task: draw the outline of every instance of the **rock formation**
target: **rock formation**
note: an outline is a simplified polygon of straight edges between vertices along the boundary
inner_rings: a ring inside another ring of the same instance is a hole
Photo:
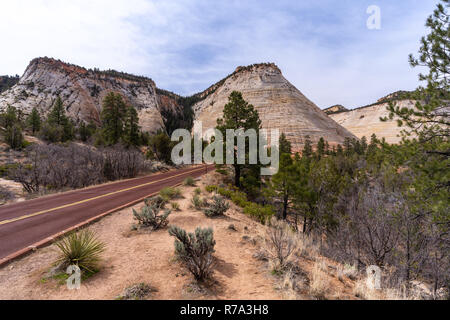
[[[348,111],[348,109],[341,105],[335,105],[323,110],[327,115],[329,115],[337,113],[344,112]]]
[[[401,140],[401,131],[408,128],[404,127],[398,127],[397,123],[394,119],[386,122],[380,121],[380,118],[384,118],[389,116],[387,109],[389,102],[396,100],[395,101],[400,108],[406,107],[411,108],[415,105],[415,101],[406,98],[406,92],[397,92],[380,99],[375,104],[351,110],[330,114],[329,117],[348,130],[359,138],[365,137],[370,138],[373,133],[380,139],[385,138],[387,143],[399,143]]]
[[[60,96],[63,100],[68,116],[77,123],[81,121],[99,123],[103,99],[107,93],[112,91],[122,94],[127,103],[135,107],[138,111],[141,126],[144,131],[153,132],[164,127],[164,122],[159,107],[164,108],[165,104],[160,101],[165,99],[157,96],[155,84],[152,80],[144,77],[139,77],[113,71],[88,70],[84,68],[48,58],[37,58],[31,62],[17,84],[0,95],[0,111],[5,110],[8,104],[20,109],[25,115],[30,113],[33,107],[37,107],[41,115],[46,115],[51,108],[56,98]]]
[[[279,68],[273,64],[259,64],[246,67],[240,67],[232,74],[201,94],[206,97],[194,105],[194,111],[196,115],[196,120],[202,121],[204,131],[215,126],[217,119],[223,116],[223,109],[231,92],[235,90],[242,92],[244,99],[256,107],[262,122],[262,127],[266,129],[278,129],[283,132],[291,143],[295,151],[301,150],[308,135],[315,144],[322,137],[328,141],[331,145],[342,144],[347,136],[354,139],[354,135],[329,118],[324,112],[308,99],[296,88],[284,78]]]

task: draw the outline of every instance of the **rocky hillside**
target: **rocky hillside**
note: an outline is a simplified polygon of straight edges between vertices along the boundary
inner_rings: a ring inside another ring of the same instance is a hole
[[[413,108],[415,101],[408,99],[408,93],[404,91],[399,91],[380,99],[374,104],[350,110],[329,114],[330,118],[332,119],[355,135],[359,138],[365,136],[369,139],[372,134],[376,134],[378,138],[385,138],[388,143],[397,143],[401,141],[401,131],[407,128],[398,127],[396,120],[385,122],[380,121],[380,118],[388,117],[390,113],[386,110],[390,102],[395,101],[401,109],[403,107]]]
[[[182,112],[182,108],[175,99],[162,95],[158,95],[155,83],[150,79],[113,71],[90,70],[49,58],[37,58],[31,62],[17,84],[0,95],[0,111],[4,110],[9,104],[21,110],[27,115],[35,105],[41,114],[45,115],[50,109],[58,95],[63,99],[68,115],[77,123],[81,121],[99,123],[102,103],[103,99],[107,93],[112,91],[120,93],[130,105],[134,106],[138,111],[141,126],[144,131],[154,132],[160,129],[165,129],[164,119],[161,113],[163,112],[169,116]]]
[[[16,84],[19,80],[20,79],[19,76],[0,76],[0,93],[1,93],[9,89]]]
[[[195,119],[203,122],[203,131],[216,126],[216,119],[223,116],[223,109],[231,92],[235,90],[242,92],[244,98],[258,110],[262,123],[263,128],[270,129],[277,129],[286,134],[287,138],[292,144],[294,150],[299,150],[303,147],[306,136],[310,136],[311,140],[315,143],[323,136],[331,145],[340,144],[344,142],[345,137],[354,137],[350,132],[333,121],[321,110],[295,87],[284,78],[279,68],[274,64],[258,64],[246,67],[240,67],[232,74],[207,90],[202,94],[205,98],[194,105]]]

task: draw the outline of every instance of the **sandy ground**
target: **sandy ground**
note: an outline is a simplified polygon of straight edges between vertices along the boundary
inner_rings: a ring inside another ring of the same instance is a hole
[[[184,199],[177,200],[181,207],[181,212],[173,212],[170,218],[170,225],[176,225],[190,232],[194,231],[197,227],[212,227],[214,231],[217,264],[214,271],[213,284],[203,291],[197,290],[196,286],[192,286],[193,278],[174,258],[174,238],[170,237],[166,229],[150,233],[131,232],[131,227],[134,222],[131,208],[113,214],[88,227],[97,233],[98,237],[107,244],[100,272],[83,282],[80,290],[68,290],[66,286],[59,284],[57,280],[42,280],[59,254],[55,245],[41,249],[30,255],[12,263],[0,269],[0,299],[115,299],[129,286],[142,282],[148,283],[158,291],[151,295],[152,299],[273,299],[282,299],[281,293],[275,288],[274,278],[263,265],[253,257],[257,249],[254,240],[264,231],[264,227],[242,214],[234,206],[229,210],[224,218],[208,219],[203,213],[190,208],[190,201],[195,187],[182,187]],[[197,184],[201,187],[214,181],[216,174],[210,174]],[[238,231],[233,231],[228,228],[232,223]],[[133,207],[138,209],[142,204]]]

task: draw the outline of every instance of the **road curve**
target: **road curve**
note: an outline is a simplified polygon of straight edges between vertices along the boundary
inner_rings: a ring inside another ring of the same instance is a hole
[[[164,187],[177,185],[190,176],[196,178],[206,173],[206,166],[199,166],[185,168],[164,173],[138,178],[72,191],[8,205],[0,207],[0,260],[10,255],[60,232],[102,214],[127,205],[158,192]],[[214,166],[209,166],[208,171],[212,170]]]

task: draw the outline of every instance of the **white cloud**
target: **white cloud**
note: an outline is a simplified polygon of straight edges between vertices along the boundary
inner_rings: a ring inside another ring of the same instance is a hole
[[[339,102],[351,108],[370,103],[386,94],[399,89],[412,89],[417,86],[417,71],[408,67],[407,54],[417,51],[419,38],[425,33],[424,22],[436,2],[412,0],[394,4],[386,0],[379,0],[382,11],[382,31],[370,31],[365,28],[366,10],[371,1],[348,1],[338,6],[335,1],[250,1],[221,1],[114,0],[76,0],[72,1],[50,0],[0,0],[0,27],[3,31],[0,55],[0,74],[22,73],[29,61],[38,56],[50,56],[87,67],[110,68],[152,77],[160,87],[184,94],[200,91],[233,71],[236,66],[271,61],[279,65],[287,79],[322,108]]]

